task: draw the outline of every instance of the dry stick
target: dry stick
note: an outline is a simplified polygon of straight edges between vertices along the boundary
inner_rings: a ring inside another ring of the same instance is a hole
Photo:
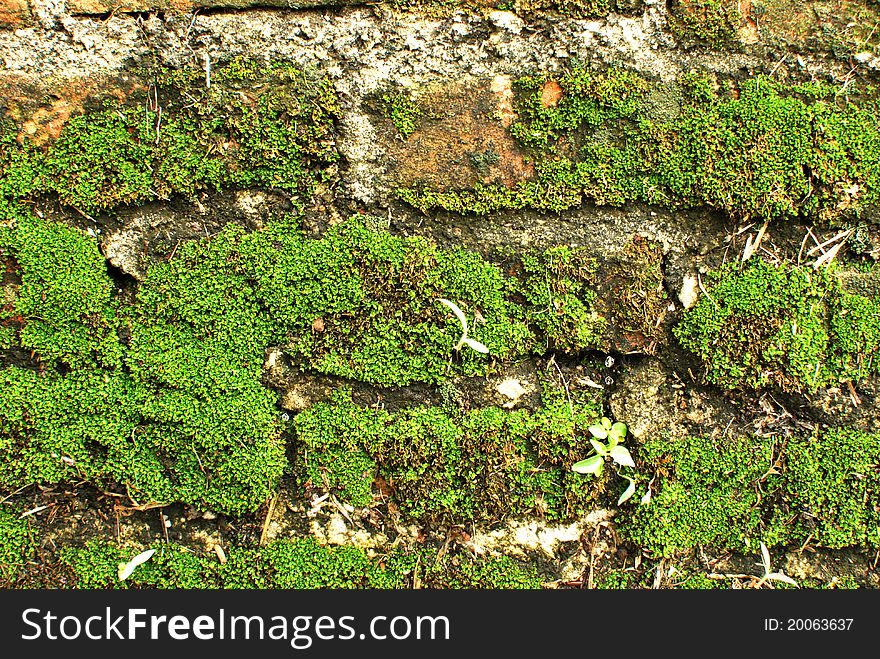
[[[572,400],[570,396],[569,387],[560,368],[555,360],[555,352],[551,357],[550,362],[556,369],[558,373],[563,384],[567,399],[570,411],[571,418],[574,419],[573,407]]]
[[[845,241],[836,244],[829,250],[816,260],[813,267],[818,269],[822,265],[830,264],[834,259],[841,248],[845,245]]]
[[[277,496],[270,499],[266,517],[263,524],[259,544],[259,546],[264,546],[268,532],[269,525],[273,515],[277,500]]]
[[[35,514],[53,506],[58,504],[49,504],[47,505],[42,505],[27,511],[21,514],[19,518],[24,518]]]
[[[167,521],[171,518],[167,518],[165,514],[161,511],[159,511],[159,517],[163,532],[166,544],[169,544],[169,539],[167,530],[168,526]]]
[[[813,533],[810,533],[805,541],[799,549],[797,554],[801,554],[806,548],[808,544],[813,537]]]
[[[786,61],[788,53],[785,53],[783,57],[777,64],[774,68],[769,75],[770,78],[774,77],[773,76],[782,64]]]
[[[849,389],[851,399],[855,407],[857,407],[861,404],[861,400],[856,391],[852,382],[853,381],[846,381]]]
[[[807,252],[807,256],[811,256],[818,251],[824,251],[824,248],[834,243],[842,238],[848,237],[852,232],[851,228],[850,230],[843,231],[837,234],[833,237],[827,240],[820,245],[812,248]]]
[[[602,526],[601,522],[596,527],[590,547],[590,561],[587,585],[588,590],[594,588],[593,580],[595,556],[595,546],[598,539],[598,534]]]
[[[353,520],[343,506],[335,496],[331,494],[330,497],[330,502],[340,513],[349,523],[351,526],[361,528],[363,527],[358,523]]]
[[[765,235],[769,222],[770,221],[766,221],[759,230],[754,240],[751,239],[751,235],[748,236],[747,242],[742,255],[742,263],[744,263],[756,253]]]
[[[25,485],[12,492],[6,496],[0,499],[0,504],[4,503],[11,498],[17,494],[31,486],[29,485]]]
[[[698,284],[701,291],[713,304],[717,309],[719,306],[717,303],[707,291],[704,287],[701,280],[701,276],[698,272]]]

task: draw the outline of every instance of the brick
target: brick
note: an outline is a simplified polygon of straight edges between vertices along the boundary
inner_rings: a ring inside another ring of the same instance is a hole
[[[259,8],[300,9],[307,8],[341,6],[361,4],[363,0],[68,0],[68,10],[73,15],[90,15],[126,12],[147,12],[168,11],[187,12],[197,9],[236,9]]]
[[[31,24],[32,17],[27,0],[0,0],[0,27],[10,27],[12,28],[25,26]]]

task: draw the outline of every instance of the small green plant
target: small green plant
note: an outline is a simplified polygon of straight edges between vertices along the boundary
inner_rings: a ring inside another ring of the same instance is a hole
[[[760,545],[762,561],[760,565],[764,568],[764,574],[758,581],[754,587],[759,588],[769,581],[779,581],[795,587],[799,587],[796,581],[782,572],[771,572],[771,563],[769,551],[762,541]]]
[[[627,433],[627,426],[621,422],[612,422],[608,417],[603,417],[599,424],[592,425],[588,429],[592,436],[590,442],[596,454],[572,465],[572,471],[582,474],[592,474],[598,477],[603,471],[606,458],[611,458],[613,464],[623,467],[636,467],[628,450],[621,444]],[[621,505],[635,494],[635,480],[623,474],[615,467],[618,475],[629,481],[629,485],[619,499],[616,505]],[[602,440],[607,440],[605,444]]]
[[[454,351],[460,351],[463,345],[467,345],[478,352],[488,354],[489,350],[484,344],[468,337],[468,328],[466,316],[458,306],[452,302],[442,297],[437,300],[451,309],[458,319],[462,327],[462,334],[458,342],[454,347]]]

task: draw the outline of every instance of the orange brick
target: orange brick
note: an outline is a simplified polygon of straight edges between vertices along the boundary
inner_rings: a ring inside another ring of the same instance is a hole
[[[0,0],[0,26],[5,27],[17,27],[26,25],[31,23],[31,15],[27,0]]]
[[[68,0],[68,11],[75,15],[82,14],[86,15],[130,12],[167,11],[189,12],[194,8],[194,4],[189,0]]]

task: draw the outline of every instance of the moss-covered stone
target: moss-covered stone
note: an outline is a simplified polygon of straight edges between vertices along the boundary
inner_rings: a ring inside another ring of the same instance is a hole
[[[872,103],[836,103],[837,90],[831,86],[816,84],[787,86],[762,77],[745,80],[727,94],[688,75],[679,82],[685,93],[676,112],[660,112],[649,90],[656,84],[633,73],[613,69],[601,74],[577,68],[556,81],[563,93],[557,103],[545,103],[543,92],[551,76],[535,76],[518,80],[518,120],[509,131],[534,157],[534,177],[509,186],[479,184],[463,190],[441,190],[413,185],[399,191],[400,198],[420,209],[441,208],[458,212],[483,214],[504,209],[532,208],[559,211],[587,202],[619,206],[636,201],[674,208],[709,207],[739,217],[792,218],[807,216],[824,222],[867,213],[871,218],[880,198],[880,127]]]
[[[13,459],[0,466],[0,483],[9,488],[81,478],[103,485],[122,484],[137,501],[180,501],[233,513],[253,510],[272,492],[287,462],[274,397],[260,382],[266,346],[279,345],[303,369],[396,387],[417,381],[440,383],[450,374],[487,374],[493,362],[542,350],[541,329],[561,338],[560,329],[537,322],[546,299],[521,304],[520,284],[474,252],[441,249],[423,238],[403,239],[367,228],[360,217],[335,227],[319,239],[306,238],[292,220],[278,221],[253,234],[231,225],[212,238],[180,246],[172,260],[152,265],[133,300],[120,301],[91,235],[26,214],[0,236],[2,255],[18,264],[21,282],[12,305],[3,313],[18,320],[21,345],[33,350],[37,371],[11,366],[1,372],[7,395],[0,402],[0,440]],[[509,494],[518,510],[550,510],[559,515],[581,511],[594,494],[571,474],[558,475],[579,457],[574,446],[553,455],[555,441],[569,442],[557,430],[563,410],[558,401],[536,416],[483,412],[460,425],[438,410],[421,410],[378,444],[321,445],[322,455],[305,460],[314,483],[342,489],[352,503],[367,504],[374,462],[389,470],[414,516],[470,518],[485,504],[467,490],[484,484],[493,502],[486,510],[501,511]],[[587,308],[594,296],[582,273],[562,271],[552,273],[554,292],[569,286],[572,303]],[[453,299],[472,320],[469,335],[489,347],[490,358],[466,348],[455,354],[462,327],[438,298]],[[472,450],[480,445],[502,460],[508,447],[522,454],[524,462],[499,467]],[[549,469],[530,473],[529,435]],[[595,341],[557,346],[575,352],[608,343],[606,335]],[[633,289],[642,286],[647,267],[634,269]],[[436,455],[446,455],[444,464],[427,469]],[[589,407],[591,418],[578,420],[581,430],[598,415]],[[421,500],[416,492],[425,488],[433,494]],[[626,290],[613,276],[608,284]]]
[[[570,471],[571,465],[590,451],[587,429],[602,413],[597,399],[580,399],[570,408],[562,393],[547,389],[545,404],[538,412],[508,411],[493,407],[457,413],[439,408],[421,407],[393,412],[361,407],[351,402],[344,391],[337,393],[332,402],[320,403],[300,413],[295,419],[296,436],[302,447],[299,466],[300,480],[307,488],[322,491],[328,489],[343,501],[357,506],[372,503],[371,488],[376,481],[405,517],[431,522],[458,524],[473,521],[491,521],[534,514],[553,519],[583,514],[602,493],[611,476],[587,481]]]
[[[660,477],[648,504],[639,506],[623,520],[622,529],[627,536],[647,549],[665,555],[702,545],[743,551],[757,549],[757,534],[762,518],[758,488],[766,490],[763,481],[772,463],[773,441],[735,440],[715,443],[702,437],[678,441],[648,440],[638,454],[645,465],[653,465]]]
[[[418,106],[408,95],[402,93],[385,95],[383,98],[387,115],[400,135],[405,139],[409,137],[416,129],[418,123],[423,114],[422,110]]]
[[[719,46],[736,39],[741,22],[740,5],[736,0],[682,0],[670,4],[669,27],[673,34],[679,38],[694,39],[717,48]]]
[[[649,440],[639,453],[644,465],[654,469],[657,479],[650,502],[622,518],[622,533],[644,547],[665,556],[699,546],[755,552],[762,541],[766,546],[811,544],[828,548],[880,546],[880,482],[876,467],[880,460],[880,436],[850,429],[839,428],[786,438],[746,438],[713,441],[699,437],[675,441]]]
[[[787,442],[784,451],[783,496],[787,505],[776,507],[771,524],[781,539],[802,543],[808,540],[825,547],[836,548],[859,546],[880,547],[880,436],[841,427]]]
[[[397,550],[386,556],[371,558],[361,549],[351,546],[321,546],[312,538],[279,539],[260,548],[230,547],[225,552],[227,559],[222,565],[214,555],[197,554],[177,545],[155,545],[156,553],[124,582],[118,579],[118,567],[138,552],[102,541],[91,541],[80,547],[63,547],[60,553],[62,563],[72,568],[78,588],[153,588],[176,589],[213,588],[236,589],[395,589],[412,587],[415,578],[424,588],[498,588],[519,589],[540,587],[540,582],[534,573],[505,557],[477,559],[455,552],[442,561],[428,560],[429,552]]]
[[[107,272],[107,266],[94,240],[79,232],[69,230],[62,225],[24,213],[17,221],[16,228],[0,246],[0,255],[6,253],[12,258],[21,274],[21,284],[18,288],[14,305],[1,312],[0,321],[5,316],[25,319],[19,336],[21,346],[36,352],[49,364],[60,362],[70,367],[95,363],[109,367],[117,365],[122,355],[115,329],[117,323],[114,285]]]
[[[267,65],[236,60],[214,71],[210,83],[203,72],[195,69],[142,71],[142,87],[123,102],[115,99],[70,118],[55,140],[38,147],[25,134],[19,143],[19,127],[7,118],[0,121],[0,211],[7,211],[17,201],[47,194],[86,213],[126,204],[167,198],[175,194],[193,194],[196,190],[257,186],[280,189],[304,199],[331,174],[339,155],[335,148],[334,125],[338,111],[334,93],[327,80],[279,63]]]
[[[526,318],[543,343],[536,348],[540,351],[551,349],[571,354],[592,350],[652,353],[657,346],[666,342],[663,326],[667,306],[661,266],[662,252],[658,245],[639,236],[634,236],[620,252],[599,255],[593,249],[562,246],[526,253],[515,266],[514,299],[522,298]]]
[[[820,387],[861,378],[880,371],[880,360],[876,357],[880,344],[880,304],[876,298],[847,292],[833,271],[815,269],[809,266],[775,266],[754,258],[741,269],[734,265],[706,276],[706,293],[673,330],[681,343],[704,359],[707,381],[727,388],[775,386],[788,390],[814,391]]]

